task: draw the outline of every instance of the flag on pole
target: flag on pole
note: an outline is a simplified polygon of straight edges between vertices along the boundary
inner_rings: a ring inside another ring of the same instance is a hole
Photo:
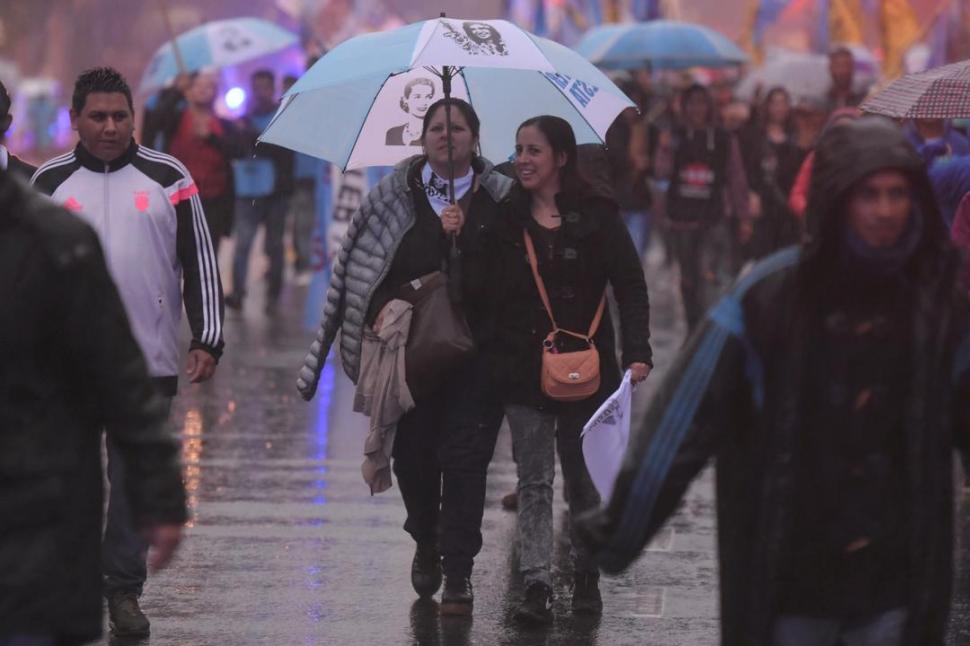
[[[919,22],[913,9],[907,0],[882,0],[880,7],[882,45],[884,53],[883,73],[886,79],[893,79],[901,75],[903,71],[903,58],[911,46],[920,40],[922,32]]]

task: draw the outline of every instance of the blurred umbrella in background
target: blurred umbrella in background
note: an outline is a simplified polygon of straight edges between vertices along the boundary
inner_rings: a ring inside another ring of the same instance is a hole
[[[743,100],[751,100],[758,91],[762,96],[775,86],[785,88],[791,96],[794,104],[807,100],[823,100],[831,87],[828,57],[823,55],[801,53],[784,50],[771,50],[765,64],[749,73],[740,83],[736,89],[736,95]],[[859,92],[866,90],[876,79],[878,72],[878,63],[869,51],[861,47],[852,47],[855,63],[854,91]]]
[[[748,55],[725,35],[713,29],[694,23],[670,20],[654,20],[650,22],[602,26],[590,29],[575,49],[594,64],[605,69],[636,69],[650,66],[655,69],[685,69],[691,67],[720,67],[744,64],[749,60]]]
[[[181,72],[190,72],[208,68],[221,68],[249,62],[298,44],[299,39],[297,35],[268,21],[254,18],[238,18],[210,22],[183,33],[157,50],[143,75],[139,88],[140,92],[149,93],[162,88]]]

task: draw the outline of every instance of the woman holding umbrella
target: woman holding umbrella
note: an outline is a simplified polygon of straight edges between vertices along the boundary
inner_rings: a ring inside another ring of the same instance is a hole
[[[572,520],[599,504],[599,497],[585,466],[579,435],[585,423],[620,383],[612,322],[604,303],[606,287],[611,286],[619,308],[623,366],[631,371],[634,384],[643,381],[650,372],[652,354],[649,342],[649,303],[640,258],[614,201],[596,193],[578,171],[575,134],[566,120],[548,115],[527,120],[520,126],[516,139],[515,169],[519,182],[511,197],[511,212],[495,230],[488,273],[498,297],[493,300],[500,344],[492,349],[511,432],[518,473],[520,567],[526,583],[525,598],[514,615],[525,624],[551,622],[551,555],[553,551],[552,503],[556,446],[559,453]],[[600,386],[596,392],[580,401],[560,401],[540,386],[545,339],[551,352],[567,353],[595,346],[599,355]],[[580,543],[574,539],[572,546],[575,574],[572,604],[573,612],[600,613],[602,608],[597,569]],[[582,332],[583,341],[565,333],[549,338],[553,328]],[[536,269],[525,258],[534,256]]]
[[[379,332],[390,304],[406,298],[408,287],[448,263],[461,263],[461,309],[479,349],[490,345],[492,332],[477,292],[483,241],[500,214],[513,181],[494,171],[491,162],[476,155],[480,131],[479,117],[468,103],[453,98],[436,101],[426,112],[421,140],[425,153],[403,161],[370,192],[354,215],[336,264],[318,337],[301,373],[298,386],[305,397],[313,395],[322,366],[338,330],[343,333],[342,358],[346,372],[356,383],[361,373],[361,343],[366,327]],[[501,405],[489,386],[481,361],[473,360],[444,376],[432,391],[417,393],[415,383],[407,382],[416,405],[399,420],[393,442],[393,468],[408,513],[404,528],[417,543],[410,576],[415,590],[421,597],[431,597],[445,581],[440,609],[443,614],[471,614],[473,599],[471,580],[473,560],[482,546],[481,525],[484,505],[486,473],[502,418]],[[449,183],[453,176],[455,203],[451,202]],[[454,243],[461,255],[451,254]]]

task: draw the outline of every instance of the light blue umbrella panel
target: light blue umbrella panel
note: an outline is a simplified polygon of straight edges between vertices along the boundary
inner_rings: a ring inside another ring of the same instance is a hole
[[[444,66],[460,69],[453,82],[452,96],[470,101],[482,121],[482,154],[495,161],[502,161],[513,153],[516,128],[526,119],[541,114],[554,114],[569,121],[580,143],[602,142],[606,131],[621,110],[634,106],[608,78],[577,53],[554,42],[539,38],[505,21],[468,21],[440,18],[348,40],[319,60],[292,88],[260,140],[329,160],[344,169],[393,164],[420,151],[421,122],[430,105],[444,96],[440,75]]]
[[[602,26],[590,30],[576,47],[577,51],[597,66],[606,69],[635,69],[649,66],[659,69],[683,69],[696,66],[707,67],[721,67],[741,64],[747,62],[749,58],[738,46],[720,32],[698,24],[669,20],[656,20],[649,22]]]

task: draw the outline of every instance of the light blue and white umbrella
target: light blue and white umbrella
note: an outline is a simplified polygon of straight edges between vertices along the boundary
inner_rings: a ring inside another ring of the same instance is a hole
[[[470,101],[482,121],[481,146],[483,156],[502,162],[513,152],[516,130],[525,119],[542,114],[558,115],[571,123],[580,144],[602,142],[609,126],[623,109],[634,106],[622,92],[594,66],[570,49],[531,34],[504,20],[472,21],[440,17],[388,31],[364,35],[346,41],[325,55],[293,86],[260,140],[328,160],[344,169],[390,165],[418,152],[421,121],[431,104],[444,96],[441,74],[455,70],[450,95]]]
[[[243,63],[284,49],[298,43],[297,35],[268,21],[255,18],[236,18],[210,22],[190,30],[161,46],[156,52],[143,75],[139,90],[147,93],[161,88],[179,73],[185,71],[190,72],[212,67],[226,67]],[[179,56],[184,69],[180,69]]]
[[[698,24],[669,20],[655,20],[649,22],[601,26],[590,30],[576,47],[577,51],[597,66],[607,69],[637,69],[647,65],[659,69],[683,69],[691,67],[723,67],[745,63],[750,58],[738,46],[720,32]]]

